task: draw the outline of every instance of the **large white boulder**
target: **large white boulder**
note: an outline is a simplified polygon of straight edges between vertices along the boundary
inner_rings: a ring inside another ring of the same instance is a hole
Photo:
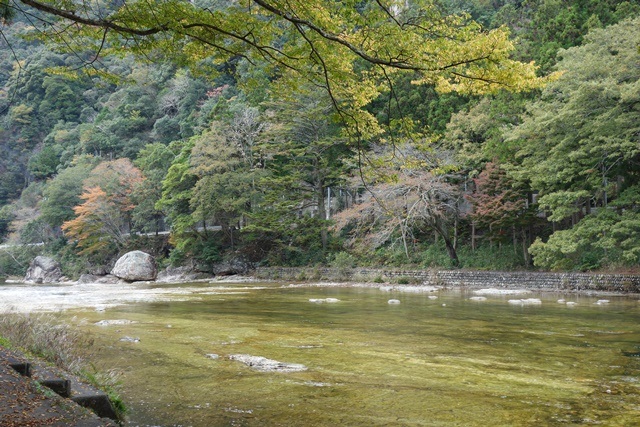
[[[131,251],[119,258],[111,272],[111,274],[121,279],[128,281],[142,281],[155,280],[157,273],[157,267],[154,257],[142,251]]]

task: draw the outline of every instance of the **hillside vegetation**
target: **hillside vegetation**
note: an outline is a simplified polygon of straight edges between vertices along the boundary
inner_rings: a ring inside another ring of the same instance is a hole
[[[166,264],[190,264],[206,271],[225,259],[240,258],[263,265],[402,266],[449,268],[575,270],[637,270],[640,258],[640,1],[549,0],[505,1],[468,0],[397,2],[333,2],[307,10],[302,2],[292,11],[276,9],[280,2],[191,2],[202,17],[180,2],[158,2],[181,23],[207,19],[212,33],[188,32],[188,24],[169,25],[151,39],[98,26],[68,25],[65,30],[38,5],[62,3],[0,0],[0,149],[0,236],[10,244],[46,244],[0,250],[0,275],[21,274],[33,253],[44,251],[62,259],[70,276],[109,266],[118,255],[133,248],[151,251]],[[136,16],[119,15],[121,25],[140,33],[154,22],[141,10]]]

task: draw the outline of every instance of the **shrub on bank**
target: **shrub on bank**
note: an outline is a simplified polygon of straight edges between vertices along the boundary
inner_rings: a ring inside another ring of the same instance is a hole
[[[126,408],[117,391],[118,387],[117,374],[112,371],[105,373],[97,371],[90,361],[93,340],[68,325],[60,323],[53,315],[45,314],[28,314],[8,313],[0,317],[0,345],[9,348],[16,348],[34,357],[40,358],[64,370],[79,376],[91,384],[107,393],[115,409],[119,419],[123,420],[126,413]]]
[[[42,247],[36,246],[17,246],[0,249],[0,278],[10,276],[16,276],[23,277],[27,270],[32,259],[34,258],[42,252]]]

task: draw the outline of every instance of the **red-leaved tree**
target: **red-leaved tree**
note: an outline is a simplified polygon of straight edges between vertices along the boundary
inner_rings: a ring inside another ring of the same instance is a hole
[[[469,216],[473,225],[473,237],[475,246],[476,229],[482,230],[491,242],[503,242],[513,239],[514,249],[519,237],[525,247],[524,254],[525,260],[528,264],[528,254],[526,250],[528,245],[526,228],[531,214],[526,195],[516,189],[513,182],[499,165],[493,162],[488,162],[484,169],[474,181],[475,189],[471,194],[464,196],[472,206],[472,210]]]

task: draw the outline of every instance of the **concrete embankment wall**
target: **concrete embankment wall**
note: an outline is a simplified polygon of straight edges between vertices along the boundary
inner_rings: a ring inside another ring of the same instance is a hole
[[[628,274],[553,273],[541,272],[506,272],[484,271],[446,270],[398,270],[359,268],[298,268],[268,267],[257,269],[256,273],[258,277],[270,279],[301,280],[330,280],[420,283],[447,287],[492,288],[511,289],[520,288],[537,289],[545,291],[589,291],[627,293],[640,293],[640,275]]]

